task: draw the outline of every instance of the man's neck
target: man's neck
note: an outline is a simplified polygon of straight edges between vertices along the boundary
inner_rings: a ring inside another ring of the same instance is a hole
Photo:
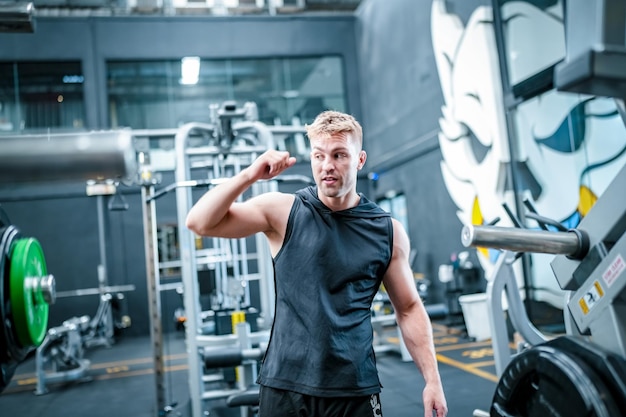
[[[318,197],[323,204],[333,211],[340,211],[349,209],[355,207],[359,204],[360,200],[360,196],[354,191],[342,196],[338,197],[331,197],[321,194],[318,189]]]

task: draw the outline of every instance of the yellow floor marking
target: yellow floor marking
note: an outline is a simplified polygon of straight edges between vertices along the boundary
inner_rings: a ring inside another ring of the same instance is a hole
[[[93,363],[90,367],[92,369],[100,369],[119,366],[128,365],[140,364],[147,363],[152,363],[154,359],[152,358],[137,358],[139,359],[126,360],[110,362],[97,363]],[[165,356],[165,360],[187,359],[187,353],[181,354]]]
[[[94,376],[94,380],[105,380],[115,378],[129,377],[153,374],[155,369],[148,368],[148,369],[137,370],[133,371],[124,371],[113,373],[105,374]],[[173,372],[187,370],[189,366],[185,365],[179,365],[175,366],[170,366],[164,367],[165,372]]]
[[[448,344],[441,346],[436,346],[436,352],[450,351],[469,348],[476,348],[486,346],[491,346],[491,341],[477,342],[471,342],[463,343],[448,345]]]
[[[150,368],[131,371],[121,366],[115,366],[108,370],[106,374],[96,375],[86,375],[86,377],[90,377],[94,380],[107,380],[111,379],[147,375],[154,374],[154,369]],[[37,382],[37,378],[25,378],[13,381],[17,384],[17,387],[11,387],[7,389],[6,393],[12,393],[21,392],[32,389],[32,388]],[[168,366],[164,367],[164,372],[170,372],[185,371],[188,369],[188,365],[182,365]],[[57,384],[54,381],[51,385]]]
[[[447,326],[442,324],[432,323],[432,325],[433,331],[437,331],[444,332],[447,334],[455,334],[459,335],[464,333],[462,330],[454,328],[448,327]]]
[[[493,366],[495,363],[494,359],[490,361],[474,362],[469,366],[471,366],[477,368],[488,366]]]
[[[499,379],[497,376],[490,373],[474,367],[439,354],[436,355],[438,361],[442,363],[447,364],[467,372],[478,376],[493,382],[497,383]]]
[[[142,358],[98,363],[91,362],[89,369],[103,369],[123,366],[143,364],[152,363],[154,359],[150,357],[145,357],[147,358]],[[183,353],[182,354],[168,355],[164,357],[166,361],[171,361],[175,360],[186,359],[188,354]],[[13,377],[19,379],[24,379],[36,377],[36,373],[34,372],[28,373],[17,374]]]

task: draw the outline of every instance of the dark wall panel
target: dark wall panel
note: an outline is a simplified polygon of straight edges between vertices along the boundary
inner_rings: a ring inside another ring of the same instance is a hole
[[[433,302],[441,301],[445,288],[437,280],[439,264],[450,263],[450,254],[464,250],[460,240],[462,225],[456,215],[456,207],[447,192],[440,169],[441,156],[437,137],[443,99],[436,66],[430,30],[432,0],[396,0],[392,2],[370,0],[362,3],[357,13],[357,32],[365,147],[368,152],[368,161],[364,170],[378,173],[380,178],[371,188],[374,197],[379,198],[391,191],[407,194],[410,239],[418,254],[413,267],[415,272],[423,273],[433,284],[431,293]],[[465,20],[477,6],[486,2],[478,0],[446,1],[449,9]]]

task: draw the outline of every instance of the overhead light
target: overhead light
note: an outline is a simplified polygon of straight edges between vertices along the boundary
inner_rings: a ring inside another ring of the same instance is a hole
[[[200,63],[200,57],[184,57],[181,61],[181,72],[182,76],[180,82],[181,84],[186,85],[193,85],[197,84],[199,79]]]

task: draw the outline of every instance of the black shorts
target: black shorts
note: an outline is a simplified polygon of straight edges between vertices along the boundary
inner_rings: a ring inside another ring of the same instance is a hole
[[[379,394],[353,397],[316,397],[288,391],[261,386],[260,391],[259,417],[383,417]]]

